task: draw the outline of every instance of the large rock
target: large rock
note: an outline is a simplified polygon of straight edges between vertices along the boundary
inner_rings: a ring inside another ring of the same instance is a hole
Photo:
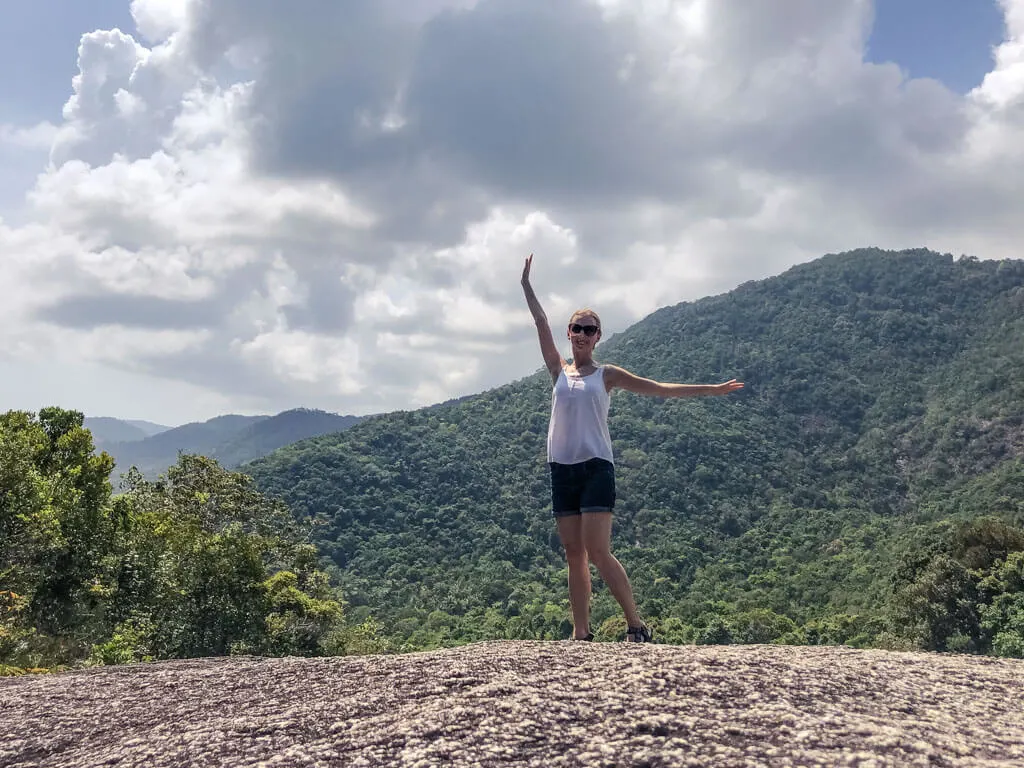
[[[461,765],[594,766],[1024,766],[1024,662],[980,657],[825,648],[762,646],[686,647],[558,642],[490,642],[430,653],[320,659],[216,658],[113,667],[0,681],[0,765],[15,768],[34,766],[431,766]]]

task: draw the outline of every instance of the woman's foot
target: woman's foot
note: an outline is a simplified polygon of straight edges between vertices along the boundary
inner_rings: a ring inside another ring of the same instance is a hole
[[[653,632],[645,625],[642,624],[637,627],[628,627],[624,642],[650,643],[653,642]]]

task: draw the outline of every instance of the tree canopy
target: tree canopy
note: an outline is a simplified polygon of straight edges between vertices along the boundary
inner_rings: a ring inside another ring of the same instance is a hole
[[[988,262],[927,252],[865,250],[832,255],[722,295],[664,308],[598,346],[597,358],[658,380],[709,383],[737,377],[747,386],[729,397],[664,400],[617,392],[611,414],[618,494],[613,531],[615,553],[628,569],[641,610],[661,641],[687,643],[827,643],[1024,656],[1024,334],[1024,261]],[[187,454],[155,481],[131,471],[119,496],[111,497],[111,457],[95,450],[80,413],[58,409],[0,414],[0,664],[27,667],[89,659],[94,663],[232,653],[311,654],[423,649],[485,638],[566,638],[570,632],[565,565],[551,513],[544,453],[551,379],[541,370],[517,382],[437,406],[364,418],[344,431],[295,443],[230,473],[211,458]],[[594,580],[593,628],[599,640],[620,637],[624,622],[600,578]]]
[[[14,411],[0,415],[0,664],[24,669],[89,661],[104,663],[242,653],[317,655],[377,646],[374,627],[345,624],[341,596],[317,566],[315,550],[285,505],[258,493],[248,476],[227,471],[212,459],[186,454],[155,483],[133,470],[125,478],[125,493],[113,499],[109,477],[114,462],[106,453],[96,454],[80,413],[49,407],[36,414]]]
[[[747,387],[726,398],[666,400],[616,393],[610,418],[619,493],[613,532],[615,550],[630,572],[641,609],[660,629],[663,640],[736,642],[751,638],[807,642],[912,643],[921,639],[898,634],[891,619],[895,571],[936,521],[990,515],[1021,526],[1024,385],[1016,374],[1024,362],[1024,262],[983,262],[924,251],[860,251],[831,255],[719,296],[663,308],[597,347],[596,357],[658,380],[708,383],[737,377]],[[546,371],[449,405],[372,417],[344,433],[301,442],[243,467],[265,492],[284,499],[299,517],[319,521],[317,544],[355,609],[380,617],[395,642],[417,647],[481,635],[556,637],[568,634],[564,565],[550,515],[544,447],[550,392]],[[618,609],[596,579],[594,617],[612,636]]]

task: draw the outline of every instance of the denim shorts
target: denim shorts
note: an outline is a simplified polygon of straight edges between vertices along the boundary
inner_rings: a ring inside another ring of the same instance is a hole
[[[584,462],[572,464],[549,463],[551,475],[552,511],[554,517],[570,516],[588,512],[607,512],[613,510],[615,501],[615,484],[614,465],[609,461],[598,458],[593,458]]]

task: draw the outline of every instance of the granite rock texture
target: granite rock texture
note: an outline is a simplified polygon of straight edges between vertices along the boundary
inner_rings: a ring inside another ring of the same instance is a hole
[[[0,765],[6,768],[130,766],[346,766],[545,766],[674,766],[1024,766],[1024,661],[963,656],[869,651],[830,647],[636,645],[603,643],[501,641],[417,654],[319,659],[238,657],[165,662],[0,680]]]

